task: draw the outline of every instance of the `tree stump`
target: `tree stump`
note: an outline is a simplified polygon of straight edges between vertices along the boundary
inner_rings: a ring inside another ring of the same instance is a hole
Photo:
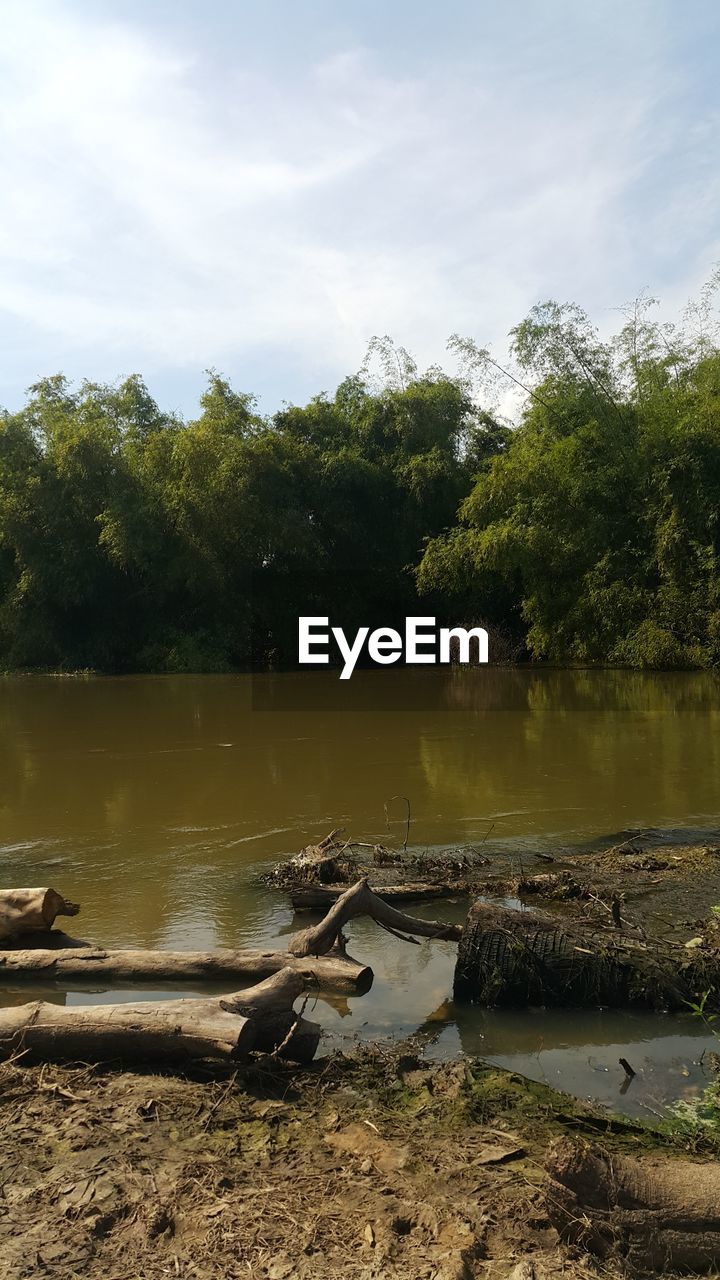
[[[720,1267],[720,1163],[680,1161],[665,1153],[639,1160],[612,1155],[598,1145],[561,1138],[551,1149],[545,1165],[551,1179],[546,1194],[548,1215],[562,1237],[603,1258],[621,1257],[630,1271],[638,1273],[653,1271],[706,1272]]]
[[[0,890],[0,939],[9,940],[27,932],[51,930],[57,916],[75,916],[79,911],[79,906],[68,901],[53,888],[25,888]]]
[[[687,1009],[687,1003],[710,990],[710,1005],[717,1007],[720,954],[712,945],[690,952],[673,944],[640,940],[620,931],[603,932],[563,918],[503,907],[479,901],[470,909],[460,942],[454,978],[454,997],[458,1002],[513,1006],[542,1005],[628,1007],[647,1007],[670,1010]]]

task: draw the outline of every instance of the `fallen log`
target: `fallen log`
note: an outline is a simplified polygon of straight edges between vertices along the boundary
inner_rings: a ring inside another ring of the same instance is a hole
[[[548,1215],[563,1239],[579,1245],[602,1258],[621,1257],[627,1269],[641,1274],[650,1271],[706,1272],[720,1267],[720,1164],[673,1159],[665,1153],[651,1161],[615,1156],[596,1145],[562,1138],[551,1148],[545,1165],[551,1179],[546,1195]]]
[[[362,994],[371,987],[373,979],[372,969],[359,963],[340,951],[325,953],[319,958],[276,951],[222,950],[210,952],[169,952],[154,950],[107,950],[89,945],[79,947],[57,948],[17,948],[0,951],[0,975],[4,978],[42,977],[53,979],[101,978],[109,982],[237,980],[250,982],[262,980],[284,969],[296,972],[303,978],[306,986],[315,990]]]
[[[141,1063],[148,1060],[174,1063],[200,1058],[243,1058],[255,1044],[255,1033],[252,1021],[212,1007],[203,1011],[174,1009],[151,1003],[66,1007],[38,1001],[0,1011],[0,1057],[7,1058],[26,1052],[32,1059],[104,1062],[116,1059]]]
[[[293,1012],[293,1001],[306,990],[306,980],[298,971],[285,968],[253,987],[220,997],[218,1002],[221,1009],[253,1020],[255,1031],[255,1050],[270,1053],[297,1062],[310,1062],[316,1053],[321,1033],[321,1026]]]
[[[75,916],[79,911],[79,906],[68,901],[53,888],[24,888],[0,890],[0,939],[11,939],[26,932],[51,930],[57,916]]]
[[[458,925],[448,925],[440,922],[419,920],[398,911],[371,890],[366,877],[348,889],[336,900],[322,921],[295,934],[290,943],[289,950],[295,957],[324,956],[332,949],[343,946],[342,928],[350,919],[360,916],[368,916],[405,941],[416,941],[408,934],[447,940],[456,940],[462,936],[462,927]]]
[[[385,885],[377,888],[373,891],[381,901],[388,903],[424,901],[460,895],[467,893],[467,885],[409,883],[400,885]],[[333,884],[323,885],[303,884],[290,888],[289,893],[292,906],[296,911],[307,910],[318,910],[327,911],[339,897],[347,891],[347,884]]]
[[[313,1058],[320,1038],[320,1027],[293,1013],[292,1005],[306,985],[300,973],[284,970],[255,987],[216,998],[190,998],[158,1003],[152,1001],[90,1006],[60,1006],[40,1001],[0,1010],[0,1057],[5,1058],[21,1053],[45,1060],[121,1061],[139,1063],[149,1060],[177,1063],[198,1058],[244,1058],[254,1048],[306,1062]]]
[[[457,1001],[488,1005],[538,1005],[642,1007],[670,1010],[687,1009],[688,1003],[709,992],[708,1008],[716,1008],[719,1000],[720,954],[713,946],[692,951],[667,943],[645,941],[617,931],[608,932],[555,917],[478,901],[469,912],[459,946],[454,978],[454,996]]]

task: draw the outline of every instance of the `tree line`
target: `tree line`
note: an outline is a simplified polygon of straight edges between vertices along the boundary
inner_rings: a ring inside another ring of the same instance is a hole
[[[560,663],[614,663],[638,667],[715,667],[720,661],[720,348],[714,317],[717,274],[676,325],[656,320],[651,298],[640,299],[622,318],[617,335],[605,341],[579,307],[546,302],[512,331],[510,353],[502,363],[468,339],[451,339],[457,372],[419,371],[408,354],[388,339],[373,340],[369,361],[330,395],[261,416],[254,400],[212,371],[195,420],[163,412],[137,375],[118,385],[84,384],[74,389],[60,374],[33,385],[20,412],[0,414],[0,666],[9,669],[96,669],[104,671],[219,671],[295,663],[298,615],[330,615],[347,629],[400,625],[407,614],[434,613],[439,625],[482,621],[507,653]],[[511,390],[516,398],[514,426],[500,412]]]

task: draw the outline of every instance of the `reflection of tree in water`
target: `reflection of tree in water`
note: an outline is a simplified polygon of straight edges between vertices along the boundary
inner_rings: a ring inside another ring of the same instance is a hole
[[[597,834],[636,823],[642,827],[714,812],[713,779],[720,764],[718,678],[710,674],[653,674],[595,671],[496,671],[460,673],[448,690],[456,706],[475,715],[469,732],[467,720],[447,724],[454,732],[423,734],[420,746],[424,776],[437,808],[457,816],[499,815],[494,838],[524,833],[573,832],[573,818],[562,818],[562,812],[575,809],[586,817],[577,820],[584,835],[592,826]]]
[[[460,709],[464,711],[477,713],[495,710],[523,710],[528,704],[530,683],[534,673],[527,668],[454,667],[445,674],[442,686],[444,705],[449,709]]]
[[[646,672],[621,669],[488,668],[454,668],[448,673],[443,686],[444,701],[448,707],[480,712],[496,709],[510,712],[525,709],[537,712],[548,709],[561,715],[591,710],[604,713],[631,712],[673,715],[716,711],[720,709],[720,675],[710,672]]]
[[[362,812],[367,803],[368,781],[362,765],[372,762],[379,741],[388,741],[393,726],[384,708],[368,719],[361,697],[356,698],[359,723],[353,726],[334,707],[301,712],[289,696],[279,709],[253,711],[251,678],[188,678],[8,681],[1,707],[0,740],[3,768],[0,793],[21,839],[38,831],[52,836],[72,818],[76,831],[92,833],[142,828],[171,831],[209,837],[246,819],[250,832],[260,830],[313,807],[326,819],[329,799],[342,791],[344,804]],[[382,824],[383,785],[374,786],[378,822]],[[337,698],[337,677],[325,682]]]

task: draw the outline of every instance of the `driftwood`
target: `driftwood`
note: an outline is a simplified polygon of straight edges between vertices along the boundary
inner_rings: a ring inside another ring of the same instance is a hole
[[[712,946],[691,951],[668,943],[648,942],[619,931],[606,931],[539,913],[510,909],[479,901],[470,910],[460,942],[454,980],[454,996],[457,1001],[491,1005],[637,1006],[671,1010],[686,1009],[688,1003],[709,991],[709,1007],[717,1008],[720,953]]]
[[[297,973],[285,970],[255,987],[218,998],[80,1006],[60,1006],[40,1001],[0,1010],[0,1057],[8,1058],[22,1052],[38,1059],[104,1061],[119,1059],[141,1065],[145,1060],[177,1062],[200,1058],[244,1058],[252,1048],[278,1053],[297,1061],[308,1061],[315,1055],[321,1028],[293,1013],[293,1004],[304,988],[304,979]]]
[[[9,940],[27,932],[39,930],[45,931],[51,929],[57,916],[75,916],[79,911],[79,906],[68,901],[54,889],[45,887],[0,890],[0,938]]]
[[[432,900],[459,895],[467,891],[467,886],[446,884],[436,884],[408,883],[400,885],[385,885],[375,888],[374,892],[379,899],[386,903],[411,902]],[[348,886],[344,884],[315,885],[309,883],[290,887],[289,894],[292,906],[296,911],[305,910],[328,910],[347,890]]]
[[[340,850],[343,846],[336,838],[343,834],[344,828],[335,828],[329,834],[316,844],[306,846],[296,858],[299,865],[302,861],[308,864],[316,863],[326,856],[330,850]]]
[[[334,954],[329,946],[318,960],[303,952],[293,953],[273,951],[223,950],[208,952],[169,952],[154,950],[107,950],[89,945],[76,947],[6,949],[0,952],[0,976],[16,978],[37,977],[56,979],[101,978],[108,982],[233,980],[250,982],[262,980],[286,968],[300,975],[309,989],[345,993],[364,993],[372,986],[373,971],[337,950]]]
[[[271,1053],[298,1062],[309,1062],[314,1058],[321,1034],[321,1026],[293,1012],[293,1003],[306,989],[306,980],[299,972],[285,968],[253,987],[219,997],[217,1002],[222,1010],[251,1019],[255,1030],[255,1050]],[[206,1000],[197,1000],[197,1005],[206,1004]]]
[[[390,868],[395,884],[376,889],[378,896],[404,894],[405,901],[470,893],[470,884],[478,867],[487,865],[490,860],[473,850],[471,858],[463,851],[439,855],[408,853],[406,840],[401,850],[391,849],[379,843],[353,839],[339,839],[343,829],[337,828],[317,843],[308,845],[296,855],[282,862],[263,877],[265,883],[288,890],[294,905],[301,909],[324,909],[328,904],[328,899],[306,897],[305,892],[314,888],[341,892],[362,876],[374,878],[379,868]]]
[[[321,922],[295,934],[291,940],[289,950],[295,957],[324,956],[335,947],[343,945],[342,928],[350,919],[360,916],[368,916],[396,935],[407,941],[416,940],[406,935],[415,935],[447,940],[457,940],[462,934],[461,926],[417,919],[399,912],[371,890],[368,881],[365,877],[348,889],[339,897]]]
[[[643,1273],[650,1271],[706,1272],[720,1267],[720,1164],[673,1159],[665,1154],[641,1161],[612,1155],[595,1144],[575,1142],[563,1137],[552,1147],[545,1166],[552,1180],[545,1195],[549,1217],[564,1239],[578,1244],[603,1258],[621,1255],[628,1270]]]
[[[564,870],[554,873],[542,873],[521,876],[516,883],[515,892],[521,896],[530,896],[535,895],[549,898],[562,899],[570,899],[588,897],[591,891],[586,886],[578,883],[569,871]]]
[[[330,882],[337,878],[341,871],[337,858],[345,849],[345,845],[337,840],[345,828],[336,828],[317,844],[307,846],[286,865],[285,872],[291,881],[318,883]]]

